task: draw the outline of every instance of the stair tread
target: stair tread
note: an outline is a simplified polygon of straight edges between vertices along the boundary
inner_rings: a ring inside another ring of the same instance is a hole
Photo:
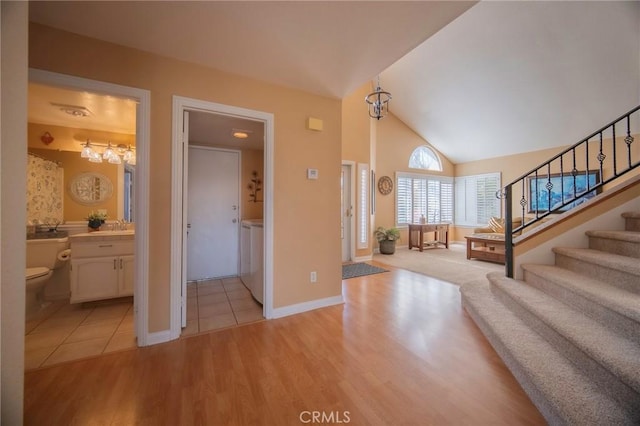
[[[620,314],[639,322],[640,324],[640,294],[636,294],[623,289],[589,277],[567,269],[552,265],[530,264],[524,264],[520,266],[525,270],[530,271],[558,285],[568,289],[590,300],[598,303]]]
[[[589,262],[601,266],[622,271],[634,275],[640,276],[640,262],[635,258],[630,257],[587,248],[559,247],[555,247],[551,250],[556,254],[558,254]]]
[[[476,283],[464,284],[460,290],[465,300],[488,325],[518,364],[533,385],[563,418],[567,424],[632,424],[638,421],[637,412],[632,419],[619,404],[609,396],[602,393],[599,387],[549,343],[521,320],[508,308],[495,298],[490,289],[488,282]],[[526,392],[533,391],[525,388]]]
[[[541,291],[523,282],[508,278],[500,273],[491,273],[487,275],[490,281],[512,297],[517,299],[518,303],[563,336],[569,341],[614,374],[637,392],[640,392],[640,345],[614,332],[600,323]]]
[[[640,232],[632,231],[600,231],[597,230],[593,231],[587,231],[586,234],[587,236],[592,237],[603,238],[615,240],[636,243],[640,243]]]

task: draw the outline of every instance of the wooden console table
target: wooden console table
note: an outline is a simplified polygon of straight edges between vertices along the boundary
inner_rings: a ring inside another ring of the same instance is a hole
[[[467,249],[466,254],[468,259],[476,258],[482,260],[505,264],[505,241],[503,236],[476,234],[465,237],[467,241]]]
[[[414,247],[418,247],[422,252],[425,245],[431,246],[432,245],[443,244],[447,249],[449,245],[449,240],[448,236],[449,224],[443,223],[439,224],[408,224],[409,232],[409,241],[408,246],[410,250]],[[424,241],[424,232],[434,232],[434,240]]]

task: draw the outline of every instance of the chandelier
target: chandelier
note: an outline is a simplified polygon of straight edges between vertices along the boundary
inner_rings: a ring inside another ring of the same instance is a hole
[[[369,113],[369,117],[379,120],[388,114],[388,106],[389,102],[392,98],[391,94],[381,89],[378,75],[377,81],[377,85],[374,91],[365,97],[365,101],[368,105]]]
[[[81,152],[81,157],[88,159],[88,161],[96,163],[101,163],[105,161],[111,164],[120,164],[123,162],[130,165],[136,165],[135,146],[120,144],[113,146],[110,141],[106,144],[96,143],[88,140],[83,144],[83,148]],[[102,152],[98,151],[97,148],[105,148]]]

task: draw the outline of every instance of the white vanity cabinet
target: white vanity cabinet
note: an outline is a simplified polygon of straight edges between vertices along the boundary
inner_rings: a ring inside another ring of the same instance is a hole
[[[134,243],[133,238],[126,240],[114,240],[104,237],[99,237],[93,242],[89,236],[76,242],[72,237],[71,248],[71,303],[75,303],[113,298],[133,295],[134,285]]]

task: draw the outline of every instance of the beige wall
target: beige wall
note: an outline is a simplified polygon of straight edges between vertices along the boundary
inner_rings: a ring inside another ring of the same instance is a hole
[[[106,209],[109,221],[123,218],[118,208],[118,187],[123,184],[117,165],[107,163],[92,163],[85,159],[81,158],[79,153],[83,142],[89,139],[95,142],[104,143],[111,141],[114,145],[122,144],[135,146],[135,135],[106,132],[32,123],[28,123],[28,147],[29,151],[44,158],[61,163],[64,170],[64,221],[84,221],[90,212],[100,209]],[[113,196],[105,202],[89,206],[77,203],[70,195],[69,190],[70,183],[79,173],[90,172],[100,173],[108,177],[113,185]],[[45,132],[49,132],[54,137],[54,141],[46,146],[40,139]]]
[[[242,149],[241,180],[241,191],[242,219],[260,219],[264,217],[264,167],[263,165],[264,155],[263,151]],[[257,192],[257,202],[251,201],[250,191],[248,187],[253,177],[252,172],[257,171],[257,176],[263,183],[261,186],[262,190]]]
[[[118,173],[118,166],[105,162],[98,164],[89,162],[88,160],[81,158],[78,152],[59,151],[43,149],[31,149],[30,147],[29,152],[53,161],[59,162],[64,170],[64,194],[63,198],[64,208],[64,218],[65,222],[72,221],[82,221],[86,219],[90,212],[100,209],[106,210],[108,216],[108,220],[113,220],[120,219],[118,212],[118,196],[117,185],[119,184]],[[70,183],[75,177],[84,172],[90,172],[99,173],[109,178],[113,186],[113,192],[111,197],[107,201],[89,206],[78,203],[71,197],[69,190]]]
[[[340,101],[253,80],[111,44],[31,23],[29,46],[29,63],[31,67],[149,90],[151,94],[151,117],[149,227],[149,258],[153,259],[149,272],[149,332],[169,329],[169,267],[172,256],[168,231],[171,226],[171,150],[172,96],[176,95],[247,108],[274,114],[275,145],[274,150],[274,308],[341,295],[340,253],[339,180],[341,153],[341,105]],[[309,116],[324,120],[324,130],[320,132],[307,131],[304,124]],[[312,181],[306,179],[306,168],[318,168],[321,179]],[[318,283],[309,284],[309,271],[317,271]]]
[[[28,3],[1,1],[0,6],[1,23],[0,28],[0,62],[1,66],[0,75],[0,208],[0,313],[0,356],[1,362],[0,393],[1,397],[0,412],[0,423],[7,425],[23,425],[24,372],[25,292],[25,278],[24,271],[26,247],[25,229],[26,219],[26,158],[27,154],[26,139],[27,113],[27,33]]]
[[[446,176],[454,176],[454,166],[449,160],[392,114],[376,122],[377,132],[377,151],[376,178],[378,179],[383,176],[389,176],[396,183],[395,173],[399,171],[403,172],[422,173],[427,175]],[[427,145],[437,153],[440,158],[443,168],[443,172],[411,169],[408,166],[409,158],[416,147]],[[395,226],[395,201],[396,193],[395,189],[388,195],[381,195],[376,186],[376,216],[375,225],[387,228]],[[408,234],[406,228],[401,228],[401,236],[400,245],[408,245]]]
[[[536,167],[552,158],[566,147],[558,147],[543,150],[459,164],[455,165],[455,176],[464,176],[495,172],[501,172],[501,183],[503,187]],[[612,160],[613,156],[611,139],[603,139],[603,152],[606,156],[603,166],[604,180],[611,176],[613,172]],[[624,164],[627,160],[626,153],[626,147],[622,138],[616,138],[617,142],[616,147],[617,151],[616,156],[619,170],[629,166]],[[599,152],[599,141],[590,141],[589,146],[589,166],[591,170],[598,169],[598,164],[596,157]],[[520,187],[513,190],[513,207],[514,215],[521,215],[522,211],[521,206],[518,204],[522,196],[522,191]],[[473,233],[473,228],[467,228],[455,227],[454,232],[454,240],[464,241],[464,236]],[[582,151],[576,155],[576,168],[581,171],[586,170],[586,153]],[[563,157],[563,168],[570,171],[573,166],[572,155],[566,153]],[[550,169],[551,174],[560,172],[559,161],[555,161]],[[632,163],[640,162],[640,150],[633,151]],[[640,171],[634,171],[625,176],[625,180],[636,176]],[[539,176],[547,173],[545,169],[540,169]],[[604,187],[606,189],[620,182],[614,182]],[[525,216],[530,216],[529,212],[525,212]],[[640,139],[636,135],[636,141]]]

